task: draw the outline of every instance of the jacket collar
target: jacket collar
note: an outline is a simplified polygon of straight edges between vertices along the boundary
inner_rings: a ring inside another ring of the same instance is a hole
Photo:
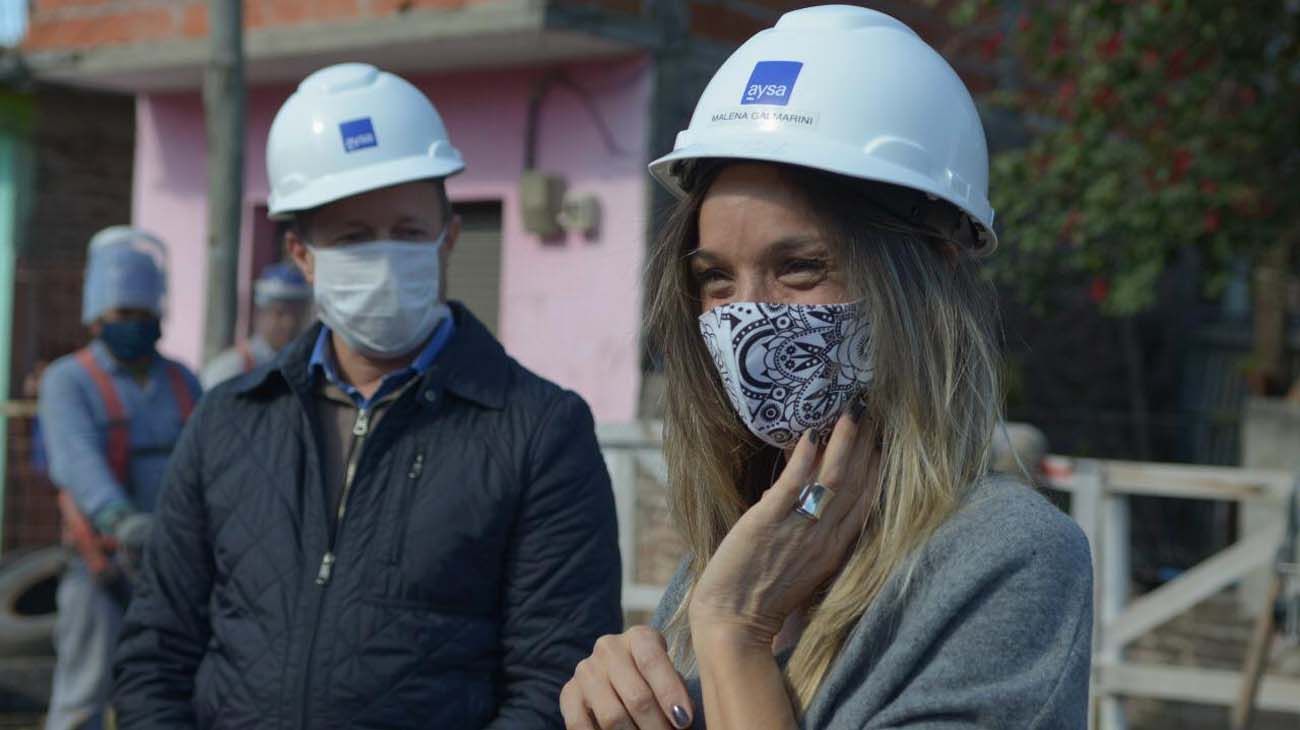
[[[459,302],[448,302],[455,321],[455,332],[422,378],[420,388],[430,393],[444,388],[459,397],[493,409],[505,407],[505,396],[510,380],[510,361],[501,345],[482,323]],[[309,395],[313,387],[309,364],[312,352],[322,326],[318,323],[283,349],[269,367],[254,372],[235,392],[240,396],[253,396],[286,387],[304,396]],[[435,403],[436,395],[431,398],[421,398],[422,403]]]

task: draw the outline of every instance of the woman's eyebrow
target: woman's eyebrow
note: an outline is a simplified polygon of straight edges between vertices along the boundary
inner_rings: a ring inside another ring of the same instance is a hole
[[[704,249],[697,248],[686,254],[686,259],[691,262],[696,261],[700,261],[705,264],[715,264],[721,261],[721,257]]]
[[[765,258],[779,258],[799,254],[807,255],[814,253],[825,255],[829,253],[828,247],[821,238],[811,235],[797,235],[777,239],[768,244],[764,252]]]

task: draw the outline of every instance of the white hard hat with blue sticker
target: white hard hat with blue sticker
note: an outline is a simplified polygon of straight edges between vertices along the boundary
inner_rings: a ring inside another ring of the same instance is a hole
[[[682,178],[686,161],[707,158],[746,159],[797,165],[908,188],[947,201],[966,214],[977,230],[976,252],[989,253],[996,245],[992,208],[988,199],[988,150],[983,128],[972,96],[950,65],[906,25],[885,13],[855,6],[825,5],[785,13],[774,27],[754,35],[727,59],[708,84],[697,105],[688,128],[678,134],[673,151],[649,165],[652,175],[676,195],[683,195]]]
[[[268,135],[266,160],[270,189],[268,208],[272,219],[285,219],[298,212],[364,192],[415,180],[445,178],[465,169],[460,153],[451,143],[442,118],[428,98],[407,80],[364,63],[345,63],[324,68],[308,76],[278,111]]]

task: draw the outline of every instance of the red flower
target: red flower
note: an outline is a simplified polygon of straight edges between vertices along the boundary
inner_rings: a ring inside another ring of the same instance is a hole
[[[1250,108],[1258,101],[1258,91],[1252,86],[1247,86],[1242,88],[1238,92],[1238,98],[1243,107]]]
[[[1104,111],[1110,109],[1117,101],[1117,95],[1111,87],[1103,87],[1093,94],[1091,101],[1094,108]]]
[[[1123,39],[1122,33],[1115,32],[1105,40],[1097,43],[1096,49],[1098,56],[1104,60],[1109,60],[1118,55],[1122,47]]]
[[[1213,195],[1217,193],[1219,188],[1216,181],[1209,179],[1204,179],[1199,183],[1199,188],[1202,193],[1208,195]]]
[[[1184,64],[1186,60],[1187,54],[1185,49],[1180,48],[1174,51],[1169,57],[1166,63],[1165,72],[1165,76],[1167,80],[1177,80],[1182,78],[1185,74]]]
[[[1176,183],[1182,180],[1188,171],[1194,159],[1192,153],[1184,148],[1178,148],[1173,154],[1171,170],[1171,182]]]
[[[1094,303],[1099,304],[1106,300],[1110,292],[1110,286],[1109,282],[1106,278],[1098,276],[1094,278],[1090,284],[1088,292],[1088,296]]]
[[[1055,59],[1064,56],[1068,49],[1067,31],[1065,25],[1061,23],[1054,32],[1048,49],[1050,58]]]
[[[1061,228],[1060,235],[1063,238],[1070,238],[1083,219],[1083,214],[1076,208],[1072,208],[1067,214]]]
[[[1005,35],[1000,31],[980,41],[980,53],[984,60],[990,61],[995,59],[1005,39]]]
[[[1217,232],[1221,226],[1221,218],[1220,213],[1216,210],[1211,209],[1206,212],[1203,218],[1203,228],[1206,233],[1211,234]]]
[[[1140,64],[1144,71],[1152,71],[1160,64],[1160,54],[1153,50],[1146,50],[1142,52]]]

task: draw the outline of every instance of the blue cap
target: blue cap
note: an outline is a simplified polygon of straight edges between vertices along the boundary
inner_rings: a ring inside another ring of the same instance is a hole
[[[97,233],[90,241],[84,282],[82,318],[83,324],[91,324],[109,310],[119,308],[148,310],[161,318],[166,292],[166,248],[160,240],[147,232],[127,226],[112,226]]]
[[[260,307],[274,301],[302,301],[312,297],[312,288],[295,265],[286,263],[268,265],[254,284],[254,294],[255,304]]]

